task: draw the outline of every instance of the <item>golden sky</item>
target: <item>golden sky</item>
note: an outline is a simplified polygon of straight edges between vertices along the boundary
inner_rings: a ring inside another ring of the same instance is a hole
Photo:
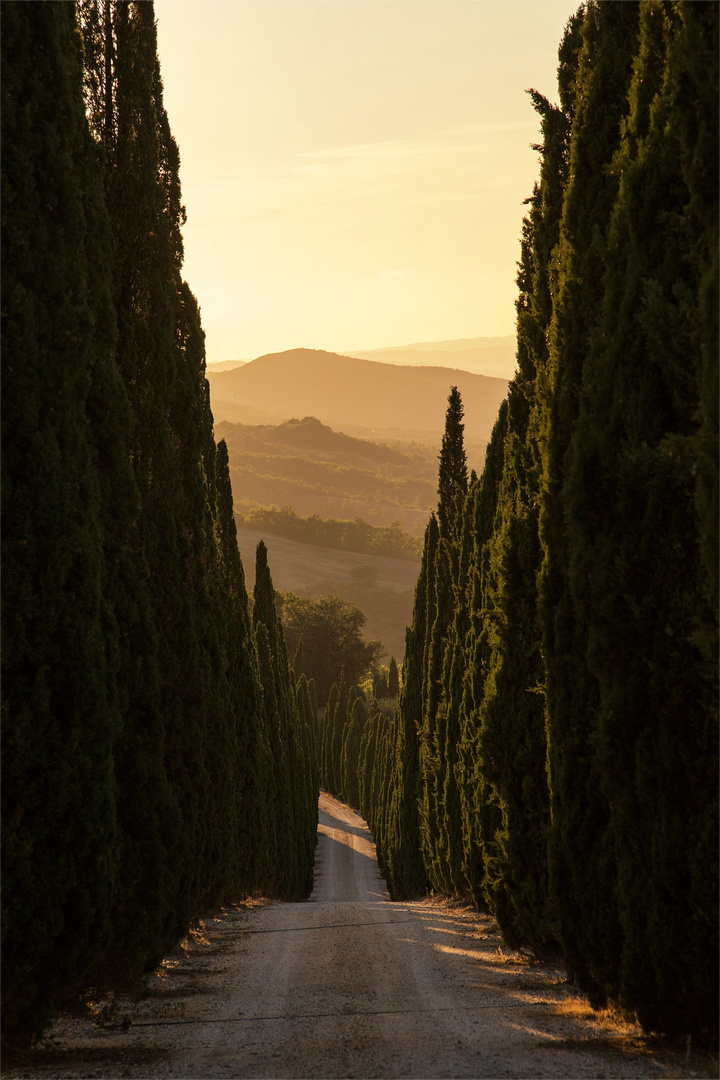
[[[188,216],[185,228],[185,276],[200,302],[210,362],[246,358],[299,346],[341,351],[514,333],[515,274],[524,205],[537,175],[538,120],[525,91],[532,86],[556,101],[557,50],[566,21],[579,5],[565,0],[156,0],[160,59],[170,124],[180,149],[183,194]]]

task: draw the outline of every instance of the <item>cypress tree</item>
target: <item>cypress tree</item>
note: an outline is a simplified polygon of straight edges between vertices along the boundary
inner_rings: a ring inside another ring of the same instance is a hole
[[[596,1004],[605,1001],[617,967],[620,935],[615,891],[616,870],[608,826],[608,810],[592,748],[592,733],[598,710],[598,686],[586,667],[587,640],[577,619],[569,577],[569,556],[563,491],[568,475],[568,450],[577,419],[584,362],[601,300],[602,266],[606,257],[607,225],[617,191],[617,179],[610,167],[619,142],[637,36],[638,6],[587,3],[576,77],[568,172],[559,239],[555,257],[557,281],[551,325],[547,404],[543,416],[543,489],[539,526],[544,555],[539,582],[546,675],[548,751],[552,825],[549,838],[550,893],[557,912],[560,938],[570,971]]]
[[[264,890],[269,876],[267,861],[275,845],[272,817],[266,811],[269,802],[270,756],[264,725],[257,656],[249,614],[244,572],[237,545],[227,446],[223,440],[218,444],[216,463],[216,495],[218,542],[221,574],[222,595],[224,599],[226,636],[223,646],[223,657],[237,739],[236,781],[234,793],[237,855],[237,893],[246,894]]]
[[[399,693],[399,676],[398,667],[396,662],[394,656],[391,656],[388,677],[388,696],[392,698],[398,697]]]
[[[453,386],[448,399],[445,428],[439,462],[438,542],[433,558],[433,576],[434,602],[427,607],[429,637],[425,668],[424,709],[420,742],[422,770],[421,816],[423,856],[431,883],[440,890],[452,892],[455,885],[453,870],[461,860],[455,857],[455,844],[461,845],[460,833],[459,802],[455,792],[454,761],[447,763],[448,738],[456,737],[457,714],[449,719],[446,707],[442,707],[443,677],[459,579],[460,525],[468,481],[462,422],[463,409],[459,391]],[[442,825],[449,813],[453,819],[449,830]]]
[[[322,734],[322,743],[320,759],[321,782],[327,791],[332,791],[330,775],[332,736],[333,729],[332,722],[337,706],[339,691],[337,684],[333,684],[330,690],[327,703],[323,711]]]
[[[336,706],[331,718],[331,726],[329,738],[329,777],[330,789],[333,794],[340,796],[342,789],[342,747],[344,730],[348,722],[349,709],[351,705],[350,696],[354,691],[355,687],[348,687],[343,674],[342,673],[338,689],[338,698]]]
[[[163,106],[152,4],[83,1],[73,5],[10,5],[3,14],[4,286],[6,401],[3,436],[3,505],[14,539],[6,545],[3,668],[5,842],[6,1034],[37,1034],[49,1013],[82,983],[152,966],[206,908],[258,888],[305,896],[310,889],[317,816],[317,774],[313,766],[311,691],[306,685],[300,702],[276,619],[261,657],[272,662],[267,683],[275,697],[278,731],[274,757],[265,727],[256,654],[235,533],[226,447],[215,448],[205,372],[204,339],[195,298],[183,281],[179,158]],[[282,867],[277,858],[277,820],[282,827]],[[271,804],[280,788],[283,816]],[[85,48],[73,20],[78,8]]]
[[[465,647],[469,628],[468,581],[471,551],[471,518],[462,506],[458,522],[458,542],[454,560],[456,567],[452,588],[454,614],[444,660],[442,679],[442,699],[438,709],[438,716],[445,730],[443,746],[439,747],[444,764],[444,777],[439,828],[445,871],[445,890],[455,895],[465,895],[468,883],[463,872],[463,836],[461,803],[458,783],[460,770],[459,749],[461,738],[461,709],[466,662]]]
[[[691,41],[696,42],[694,10],[652,3],[641,7],[639,41],[622,140],[613,162],[618,188],[608,236],[602,309],[590,343],[577,429],[570,443],[564,499],[569,551],[568,577],[578,624],[587,643],[587,668],[597,684],[598,703],[592,730],[598,780],[607,820],[604,838],[614,858],[613,888],[620,929],[620,949],[607,978],[607,994],[637,1013],[646,1028],[710,1036],[716,1018],[717,968],[709,955],[717,946],[717,815],[708,812],[717,802],[715,703],[717,699],[716,672],[703,655],[701,626],[714,630],[716,615],[709,607],[695,499],[698,468],[698,410],[703,363],[697,332],[703,263],[697,256],[704,239],[703,215],[687,213],[690,199],[674,117],[679,99],[700,118],[706,107],[705,91],[688,79]],[[717,49],[707,53],[706,77],[717,86]],[[717,6],[712,17],[701,21],[717,44]],[[593,959],[601,942],[593,941],[588,953]]]
[[[2,503],[4,524],[2,672],[3,712],[3,869],[4,1035],[9,1040],[39,1033],[51,1009],[73,993],[110,940],[110,903],[115,886],[117,827],[113,752],[119,729],[117,626],[107,581],[105,489],[96,472],[100,449],[90,410],[117,391],[117,403],[108,416],[107,453],[123,459],[126,411],[113,360],[114,320],[108,292],[107,231],[99,170],[89,139],[83,111],[81,49],[71,5],[7,4],[2,13],[3,336]],[[119,470],[117,491],[119,528],[124,528],[134,495],[129,475]]]
[[[343,737],[342,752],[342,797],[350,806],[358,808],[359,804],[359,789],[357,775],[360,745],[368,715],[367,709],[362,698],[359,696],[354,699]]]
[[[482,909],[487,907],[483,853],[483,842],[497,824],[497,809],[490,799],[483,776],[479,769],[479,717],[484,698],[490,650],[489,641],[492,613],[485,607],[487,598],[486,582],[489,572],[489,541],[493,534],[503,467],[508,408],[507,400],[502,404],[487,450],[483,473],[471,489],[466,505],[466,513],[472,525],[474,541],[468,576],[469,622],[465,648],[466,662],[460,721],[461,729],[457,768],[463,841],[463,873],[475,906]]]
[[[374,701],[370,703],[368,721],[365,726],[361,740],[358,757],[358,784],[360,813],[369,823],[374,812],[373,793],[372,788],[378,741],[378,736],[383,717]]]
[[[427,526],[420,572],[416,586],[412,623],[406,632],[403,687],[398,701],[397,720],[398,739],[395,750],[395,783],[389,821],[387,848],[385,856],[388,886],[393,899],[404,899],[419,894],[428,882],[421,849],[419,807],[420,787],[420,752],[419,735],[423,713],[423,682],[427,628],[428,578],[432,567],[431,526]]]
[[[541,558],[537,513],[540,483],[541,404],[548,381],[547,333],[552,313],[550,282],[552,253],[558,239],[565,179],[569,117],[533,90],[533,102],[542,119],[541,172],[524,225],[518,281],[518,371],[509,388],[501,472],[497,475],[491,535],[485,527],[485,558],[478,604],[485,614],[483,687],[472,724],[476,734],[475,773],[483,805],[479,818],[483,869],[482,894],[509,944],[531,946],[538,953],[554,952],[557,945],[548,891],[547,832],[549,825],[549,794],[546,771],[544,669],[537,605],[537,579]],[[566,71],[571,59],[567,44],[577,43],[576,18],[570,22],[560,52]]]
[[[305,719],[299,712],[294,677],[288,662],[282,627],[275,608],[275,595],[267,560],[267,548],[261,540],[257,548],[253,614],[265,708],[265,720],[275,779],[275,809],[278,867],[275,892],[286,899],[299,899],[307,895],[312,887],[312,853],[307,842],[308,818],[312,811],[307,797],[314,789],[311,765],[303,747]]]
[[[432,514],[426,530],[425,546],[427,553],[427,590],[426,594],[421,693],[422,712],[418,732],[419,787],[418,806],[422,857],[430,882],[437,888],[437,875],[434,869],[435,857],[435,830],[437,817],[439,760],[438,762],[434,726],[434,707],[436,703],[436,692],[432,691],[432,682],[430,672],[430,652],[437,611],[437,590],[436,557],[439,540],[437,518]],[[433,698],[432,704],[430,698],[432,692]]]
[[[262,890],[268,895],[275,896],[282,894],[284,873],[282,854],[288,852],[289,840],[283,803],[285,766],[278,713],[277,687],[275,683],[271,635],[266,624],[261,618],[255,620],[255,608],[253,614],[255,640],[258,658],[258,667],[262,698],[263,734],[268,749],[265,761],[267,769],[264,786],[264,807],[268,820],[268,847],[263,864]]]
[[[464,439],[463,408],[460,394],[457,387],[452,387],[448,400],[444,432],[439,459],[438,490],[438,519],[441,535],[450,541],[457,540],[457,520],[463,497],[467,491],[468,477]]]

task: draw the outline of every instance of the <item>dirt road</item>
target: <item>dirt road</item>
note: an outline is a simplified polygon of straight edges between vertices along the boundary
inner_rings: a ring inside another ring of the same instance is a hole
[[[345,805],[322,795],[315,888],[309,902],[242,906],[219,913],[151,978],[145,999],[97,1003],[94,1024],[86,1019],[61,1019],[34,1060],[4,1073],[13,1077],[275,1078],[401,1078],[678,1077],[713,1074],[699,1061],[687,1059],[643,1038],[635,1027],[595,1019],[583,1002],[569,994],[561,972],[503,949],[493,920],[446,900],[391,904],[377,866],[372,839],[364,822]]]

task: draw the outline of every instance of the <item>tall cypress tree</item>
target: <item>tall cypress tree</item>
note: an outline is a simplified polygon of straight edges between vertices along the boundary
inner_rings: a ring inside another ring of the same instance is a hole
[[[418,732],[419,788],[418,803],[421,849],[424,864],[430,881],[436,888],[440,887],[436,870],[436,831],[440,765],[438,755],[434,720],[437,701],[437,680],[440,673],[436,670],[433,680],[430,657],[437,614],[437,586],[436,563],[439,542],[437,518],[432,514],[426,530],[425,546],[427,551],[427,589],[426,593],[421,692],[422,711]],[[435,656],[439,650],[436,645]]]
[[[713,1029],[717,991],[717,966],[709,960],[709,933],[716,904],[717,829],[709,826],[708,811],[717,803],[715,726],[711,718],[717,697],[716,673],[703,656],[701,627],[714,628],[716,615],[709,607],[694,496],[699,460],[697,439],[702,359],[697,335],[704,221],[687,211],[690,200],[674,118],[679,97],[699,118],[706,105],[704,90],[688,79],[694,10],[654,3],[642,5],[628,115],[613,165],[619,183],[608,236],[602,310],[590,344],[577,430],[570,444],[564,502],[568,536],[569,576],[577,622],[587,643],[587,666],[598,687],[598,706],[592,730],[600,788],[607,808],[606,838],[612,852],[621,949],[609,981],[612,994],[637,1013],[646,1027],[683,1032]],[[717,6],[713,18],[702,22],[717,42]],[[717,85],[717,52],[705,73]],[[683,940],[685,956],[680,964],[676,942]]]
[[[458,514],[462,504],[462,500],[467,491],[468,478],[466,454],[464,447],[464,425],[462,421],[464,412],[460,394],[457,387],[452,387],[448,400],[444,432],[439,459],[438,490],[438,519],[441,535],[449,541],[457,540],[458,533]]]
[[[82,983],[151,966],[186,930],[189,920],[221,901],[261,887],[304,896],[311,886],[317,795],[306,686],[301,712],[278,625],[274,626],[272,684],[277,692],[281,752],[271,757],[258,684],[258,664],[235,534],[226,448],[214,446],[200,317],[194,297],[183,281],[179,160],[163,105],[152,3],[81,2],[71,5],[11,5],[3,12],[4,286],[6,401],[3,436],[3,507],[14,538],[6,547],[3,664],[5,842],[6,1034],[36,1034],[50,1011]],[[282,779],[282,877],[276,855],[275,771]],[[78,8],[85,48],[73,20]]]
[[[496,517],[500,483],[503,472],[508,406],[506,400],[502,405],[488,445],[483,473],[471,488],[465,511],[471,525],[474,538],[467,583],[469,622],[465,646],[465,673],[460,715],[460,740],[458,750],[457,772],[463,842],[463,873],[474,903],[479,909],[487,906],[484,883],[483,840],[497,823],[496,807],[489,798],[485,781],[479,770],[479,717],[484,698],[490,647],[488,638],[492,613],[487,611],[486,581],[489,571],[489,540],[492,536]]]
[[[116,796],[112,755],[119,728],[117,625],[113,605],[107,595],[106,492],[98,476],[99,434],[88,412],[117,392],[117,403],[108,415],[107,454],[124,457],[127,414],[113,361],[114,321],[108,288],[107,229],[98,164],[87,133],[82,100],[82,54],[71,5],[7,4],[2,13],[3,336],[2,503],[4,526],[2,671],[3,715],[3,927],[5,1036],[10,1039],[39,1032],[50,1010],[73,991],[108,945],[111,903],[116,881]],[[117,492],[119,527],[123,528],[134,494],[129,476],[120,469]]]
[[[388,694],[391,698],[399,696],[399,673],[397,663],[395,660],[394,656],[391,656],[388,675]]]
[[[387,846],[384,856],[389,890],[393,899],[404,899],[419,894],[426,885],[427,876],[421,850],[419,809],[420,785],[420,757],[419,734],[423,713],[423,678],[427,629],[428,577],[431,569],[430,526],[427,527],[419,577],[416,586],[412,622],[406,633],[403,685],[397,708],[397,743],[395,749],[395,780],[389,816]]]
[[[368,716],[366,705],[361,697],[357,696],[352,705],[343,737],[342,752],[342,797],[350,806],[358,808],[359,804],[359,791],[357,773],[360,745],[364,729]]]
[[[574,111],[569,152],[569,178],[564,198],[560,234],[555,256],[557,281],[550,334],[548,394],[543,421],[543,493],[539,517],[544,559],[539,580],[546,676],[552,826],[549,841],[550,889],[559,919],[559,932],[569,967],[595,1003],[604,1001],[617,966],[620,935],[614,885],[616,872],[608,825],[608,805],[603,795],[590,737],[598,710],[598,686],[586,667],[587,640],[577,619],[570,579],[568,538],[565,529],[564,487],[568,477],[568,449],[577,422],[584,365],[602,297],[602,268],[607,252],[607,226],[617,191],[617,179],[610,167],[619,143],[637,37],[638,6],[633,2],[617,6],[590,2],[586,8],[575,84]]]
[[[308,844],[308,830],[316,824],[317,792],[307,739],[304,732],[306,725],[305,712],[299,707],[294,675],[288,661],[282,625],[275,608],[275,595],[264,542],[260,540],[257,549],[253,614],[264,706],[264,715],[274,777],[277,860],[274,891],[285,899],[299,899],[309,894],[312,887],[312,862],[314,846]]]
[[[449,892],[454,889],[454,868],[459,867],[461,858],[449,849],[461,846],[459,800],[456,796],[455,762],[447,761],[448,713],[441,705],[446,656],[454,613],[460,570],[460,526],[468,481],[466,457],[464,446],[463,406],[457,387],[452,387],[448,400],[445,428],[439,460],[438,494],[438,543],[433,559],[434,603],[427,608],[429,634],[425,674],[424,711],[420,738],[423,788],[421,802],[423,854],[431,883],[437,888]],[[456,736],[457,714],[451,718],[450,739]],[[453,818],[449,829],[443,826],[448,810]]]
[[[549,825],[549,790],[547,785],[544,687],[545,677],[537,602],[537,579],[541,558],[538,525],[542,399],[548,383],[547,333],[552,313],[550,281],[552,254],[558,238],[566,169],[570,116],[533,91],[531,95],[542,122],[541,171],[524,225],[518,281],[518,371],[509,388],[502,471],[497,478],[497,497],[491,535],[485,533],[485,563],[478,604],[485,613],[483,635],[486,645],[482,693],[473,722],[477,735],[475,768],[484,807],[480,815],[483,870],[482,893],[509,944],[531,946],[538,954],[556,950],[557,944],[548,891],[547,832]],[[577,40],[577,17],[569,25],[559,53],[567,72]]]
[[[244,572],[238,549],[227,446],[222,440],[217,447],[215,492],[216,496],[218,544],[224,613],[225,636],[221,656],[233,711],[233,726],[237,735],[235,788],[233,794],[236,828],[237,892],[249,894],[266,888],[269,875],[268,866],[275,845],[274,822],[267,812],[270,777],[270,752],[264,725],[256,648],[249,614]]]

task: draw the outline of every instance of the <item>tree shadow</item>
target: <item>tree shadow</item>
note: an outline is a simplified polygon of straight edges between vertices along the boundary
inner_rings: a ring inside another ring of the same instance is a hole
[[[372,840],[372,835],[367,825],[363,828],[350,825],[341,819],[330,813],[326,809],[319,808],[319,824],[329,828],[350,833],[359,837]],[[329,820],[322,820],[323,816]]]

